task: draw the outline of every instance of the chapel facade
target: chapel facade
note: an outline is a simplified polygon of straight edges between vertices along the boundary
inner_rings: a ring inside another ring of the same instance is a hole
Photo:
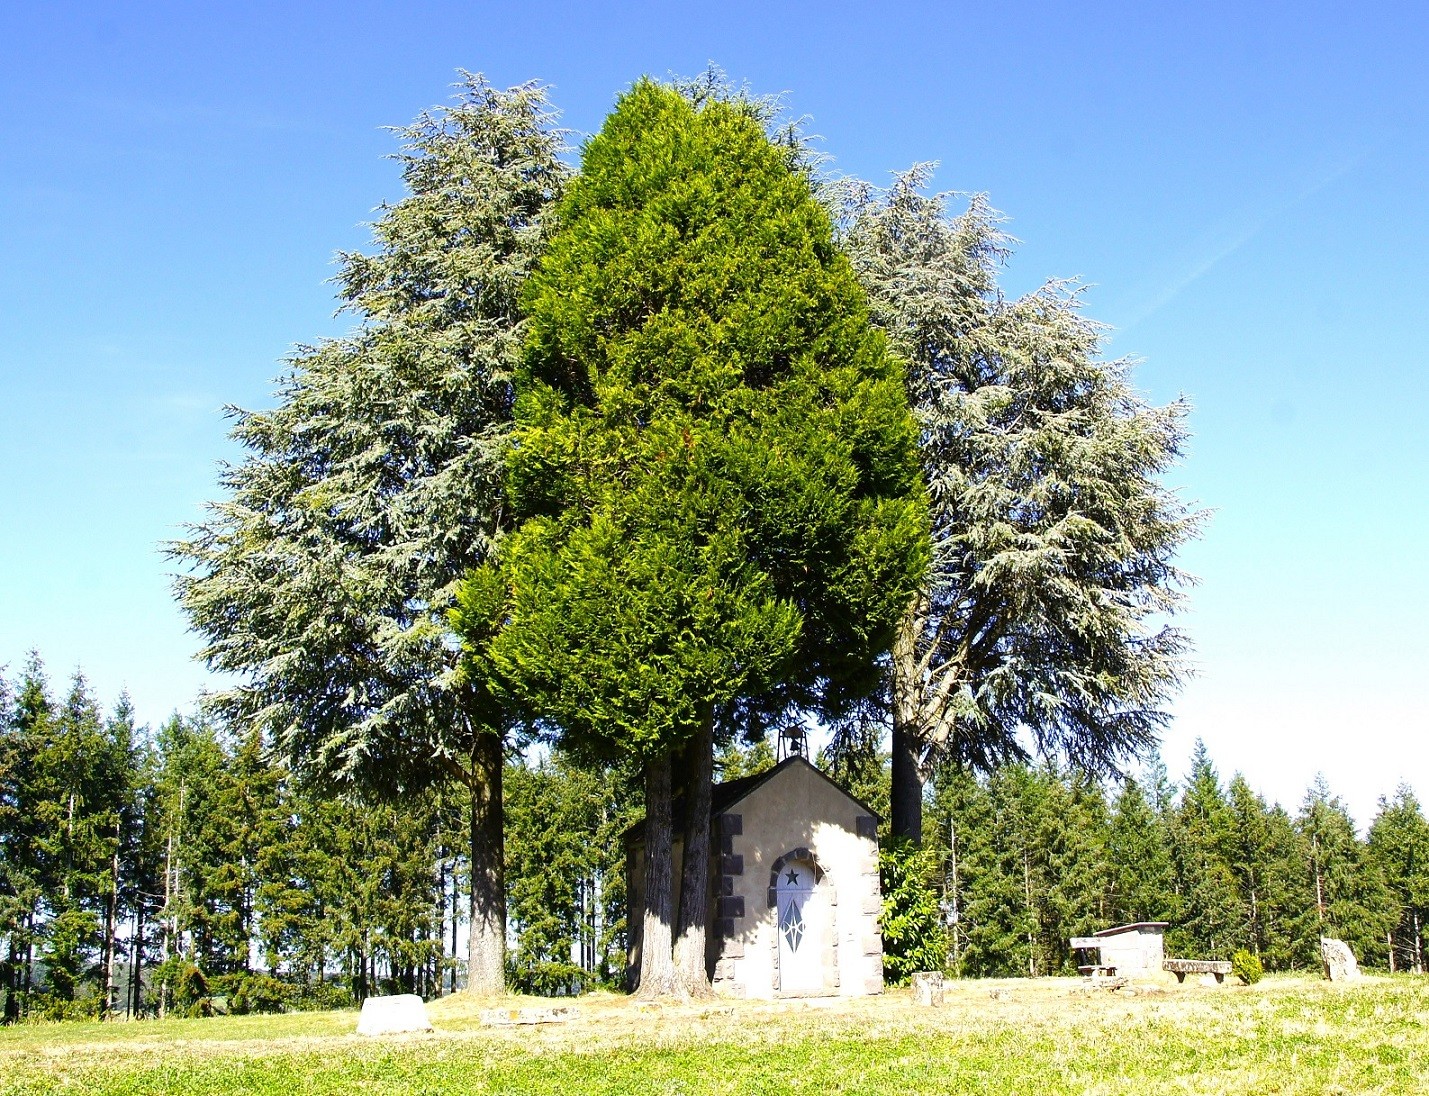
[[[737,997],[768,998],[877,994],[883,990],[877,831],[879,817],[800,756],[792,756],[764,773],[714,786],[712,798],[710,927],[706,962],[715,993]],[[632,912],[643,908],[643,825],[627,833],[627,875]],[[628,961],[631,972],[639,971],[641,918],[632,915]],[[672,863],[677,893],[681,876],[682,846],[677,836]]]

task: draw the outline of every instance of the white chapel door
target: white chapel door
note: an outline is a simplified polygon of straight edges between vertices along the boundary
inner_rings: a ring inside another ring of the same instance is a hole
[[[814,865],[807,861],[793,861],[782,868],[776,889],[779,938],[779,991],[784,994],[822,991],[821,946],[821,930],[810,920],[808,907],[814,891]]]

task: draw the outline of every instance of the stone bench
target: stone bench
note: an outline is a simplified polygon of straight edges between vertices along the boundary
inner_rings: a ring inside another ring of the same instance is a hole
[[[1222,983],[1226,975],[1231,973],[1232,965],[1229,961],[1215,960],[1199,960],[1170,958],[1163,961],[1162,970],[1176,974],[1178,983],[1183,983],[1187,974],[1212,975],[1217,983]]]
[[[1078,970],[1081,975],[1095,980],[1103,978],[1115,977],[1117,969],[1114,965],[1087,964],[1078,966]]]

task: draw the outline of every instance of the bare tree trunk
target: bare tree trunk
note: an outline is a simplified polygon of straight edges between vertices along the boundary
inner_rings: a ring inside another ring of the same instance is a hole
[[[950,873],[951,881],[950,901],[952,937],[953,965],[955,976],[962,977],[961,956],[961,912],[959,867],[957,847],[957,834],[954,821],[950,817],[949,824]]]
[[[470,851],[471,855],[471,875],[468,977],[467,991],[480,994],[498,994],[504,992],[504,950],[506,930],[504,879],[504,822],[502,784],[504,756],[501,737],[494,733],[478,735],[472,758]]]
[[[30,1011],[30,993],[33,982],[34,950],[34,938],[35,932],[34,913],[26,915],[26,929],[25,938],[26,944],[22,1002],[23,1015],[28,1018]]]
[[[1024,883],[1026,902],[1029,919],[1029,926],[1027,934],[1027,940],[1029,948],[1029,976],[1036,977],[1036,955],[1034,934],[1032,929],[1033,919],[1033,909],[1028,852],[1024,849],[1023,853]]]
[[[650,998],[679,995],[683,987],[674,963],[672,945],[673,904],[672,879],[671,757],[668,751],[645,763],[645,791],[646,801],[644,886],[645,896],[638,991],[639,997]]]
[[[1414,939],[1413,947],[1414,965],[1414,973],[1419,974],[1424,973],[1422,957],[1421,936],[1419,912],[1416,908],[1413,913]]]
[[[451,987],[450,992],[454,993],[458,990],[456,964],[458,952],[459,904],[459,878],[458,867],[455,856],[453,855],[451,877],[451,921],[450,956],[452,963],[450,982]]]
[[[18,991],[20,958],[17,935],[12,933],[9,938],[6,967],[6,995],[4,1007],[4,1021],[7,1025],[19,1020],[19,1006]]]
[[[143,913],[143,901],[141,897],[138,902],[135,917],[135,932],[131,944],[131,957],[129,977],[128,1009],[131,1018],[139,1018],[142,1002],[143,933],[144,926]]]
[[[117,959],[118,897],[120,862],[119,864],[119,824],[116,820],[115,831],[115,850],[112,858],[109,899],[106,904],[102,966],[102,984],[99,1007],[99,1019],[107,1019],[113,1007],[113,997]]]
[[[917,616],[921,598],[915,598],[906,609],[897,629],[891,654],[892,732],[890,835],[922,844],[923,783],[919,763],[921,741],[919,712],[922,692],[917,666]]]
[[[689,763],[683,848],[682,881],[678,936],[675,945],[674,960],[686,992],[699,998],[712,993],[707,967],[706,952],[710,904],[710,824],[713,766],[713,713],[708,711],[702,720],[700,728],[687,746]]]

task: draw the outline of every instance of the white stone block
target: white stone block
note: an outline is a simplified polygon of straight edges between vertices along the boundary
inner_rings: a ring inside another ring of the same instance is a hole
[[[413,994],[378,997],[369,997],[364,1001],[357,1028],[358,1035],[370,1036],[414,1032],[430,1032],[432,1028],[422,998]]]
[[[915,972],[912,977],[915,1000],[920,1005],[932,1007],[941,1006],[944,1002],[944,980],[942,972]]]

